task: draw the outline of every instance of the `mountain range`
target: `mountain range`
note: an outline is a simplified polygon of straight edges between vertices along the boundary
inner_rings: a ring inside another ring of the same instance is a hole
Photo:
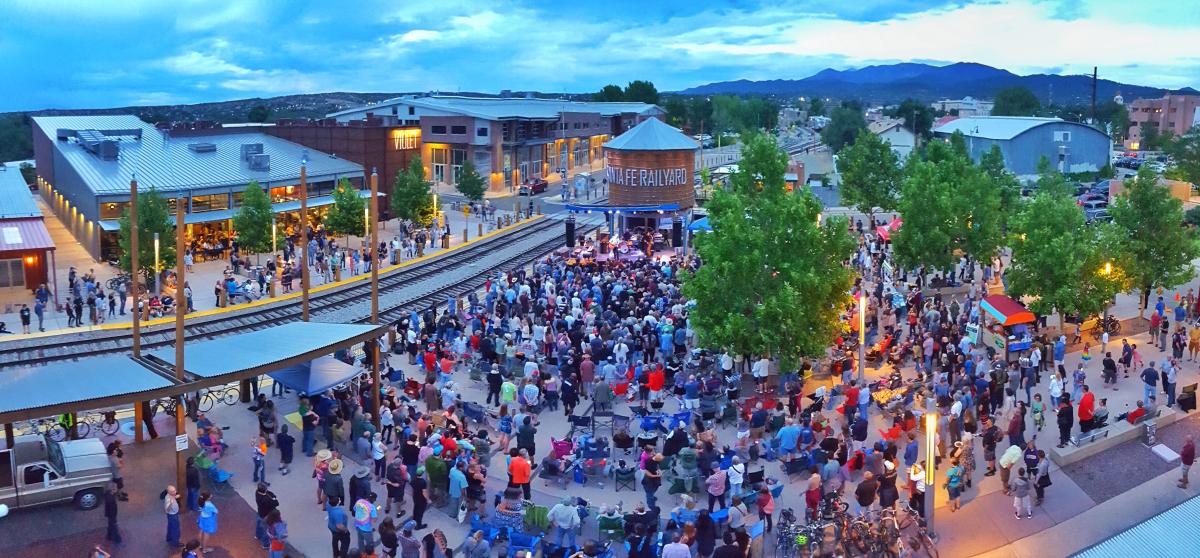
[[[894,103],[909,97],[924,101],[969,96],[985,99],[993,98],[998,91],[1007,87],[1020,86],[1030,90],[1044,104],[1088,104],[1091,99],[1092,77],[1088,75],[1035,74],[1022,76],[1005,70],[977,63],[959,62],[943,66],[915,63],[876,65],[846,70],[826,69],[803,79],[782,79],[759,81],[743,80],[709,83],[677,92],[688,95],[705,95],[718,94],[827,97],[841,99],[857,99],[874,103]],[[1098,101],[1110,99],[1119,91],[1127,102],[1137,98],[1160,98],[1167,89],[1122,83],[1100,78],[1096,85]],[[1195,89],[1185,88],[1177,92],[1189,94],[1200,94]]]

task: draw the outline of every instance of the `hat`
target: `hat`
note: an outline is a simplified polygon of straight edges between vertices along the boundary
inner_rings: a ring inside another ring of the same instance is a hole
[[[322,449],[316,453],[316,460],[319,462],[323,462],[328,461],[332,458],[332,454],[330,450],[326,449]]]
[[[419,466],[416,471],[417,476],[422,476],[425,474],[426,470],[424,466]]]
[[[408,532],[412,532],[416,526],[416,521],[410,519],[404,523],[402,527],[402,531]]]
[[[359,478],[366,478],[370,476],[371,472],[367,467],[362,467],[354,473],[354,477]]]
[[[343,469],[343,462],[339,459],[333,459],[329,464],[328,471],[332,474],[340,474]]]
[[[885,470],[890,471],[895,470],[895,465],[890,461],[886,461],[885,459],[884,464],[884,466]]]

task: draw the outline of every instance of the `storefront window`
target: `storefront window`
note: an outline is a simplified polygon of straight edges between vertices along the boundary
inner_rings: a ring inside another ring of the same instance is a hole
[[[431,163],[432,178],[435,183],[445,183],[447,178],[447,168],[448,150],[443,148],[435,148],[431,150],[432,164]]]
[[[451,149],[451,162],[452,184],[458,184],[461,177],[462,169],[464,163],[466,159],[466,149]]]
[[[232,207],[241,207],[243,202],[244,195],[244,191],[236,191],[232,193]]]
[[[100,202],[100,219],[104,220],[117,219],[122,217],[123,212],[127,211],[129,205],[128,202]]]
[[[278,187],[272,187],[269,191],[272,203],[300,200],[300,190],[298,186],[282,186]]]
[[[551,174],[557,172],[558,166],[558,152],[555,144],[549,144],[546,146],[547,156],[547,160],[550,171]]]
[[[192,213],[222,210],[229,209],[229,195],[225,193],[220,194],[215,194],[199,196],[193,196],[192,200],[191,209]]]

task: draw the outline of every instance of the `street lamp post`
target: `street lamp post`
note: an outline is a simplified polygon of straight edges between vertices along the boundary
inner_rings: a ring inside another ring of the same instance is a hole
[[[935,532],[934,521],[935,507],[936,451],[937,414],[934,408],[934,400],[932,387],[930,387],[925,398],[925,416],[926,438],[925,465],[925,480],[926,488],[924,496],[924,507],[928,534],[933,537]]]
[[[1103,316],[1100,326],[1102,331],[1101,336],[1102,347],[1100,353],[1103,359],[1107,354],[1106,347],[1109,339],[1108,328],[1108,318],[1109,302],[1107,299],[1104,304]],[[1111,262],[1105,262],[1104,267],[1101,273],[1106,277],[1110,277],[1112,272],[1112,266]]]
[[[155,296],[161,295],[160,276],[161,278],[160,265],[160,243],[159,232],[154,232],[154,262],[155,284]]]
[[[861,386],[865,380],[865,326],[866,298],[865,292],[861,292],[859,298],[859,306],[858,310],[859,318],[859,336],[858,369],[857,373],[858,384]]]

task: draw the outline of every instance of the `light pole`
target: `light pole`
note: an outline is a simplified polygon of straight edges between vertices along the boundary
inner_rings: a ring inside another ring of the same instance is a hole
[[[865,380],[865,325],[866,297],[865,292],[860,292],[858,301],[859,327],[858,375],[857,373],[858,384],[861,386]]]
[[[159,232],[154,232],[154,262],[155,284],[155,292],[156,296],[161,295],[160,276],[161,278],[160,263],[160,245]]]
[[[924,496],[924,506],[927,530],[932,539],[935,533],[934,522],[935,506],[934,502],[936,472],[936,444],[937,416],[934,406],[933,389],[929,387],[925,400],[925,419],[926,437],[925,460],[925,480],[926,488]]]
[[[1109,300],[1105,300],[1102,320],[1100,326],[1102,331],[1101,336],[1102,347],[1100,353],[1103,358],[1107,356],[1106,346],[1109,339],[1108,326],[1108,318]],[[1107,278],[1111,277],[1112,271],[1112,266],[1111,262],[1105,262],[1104,267],[1101,272],[1102,275]]]

